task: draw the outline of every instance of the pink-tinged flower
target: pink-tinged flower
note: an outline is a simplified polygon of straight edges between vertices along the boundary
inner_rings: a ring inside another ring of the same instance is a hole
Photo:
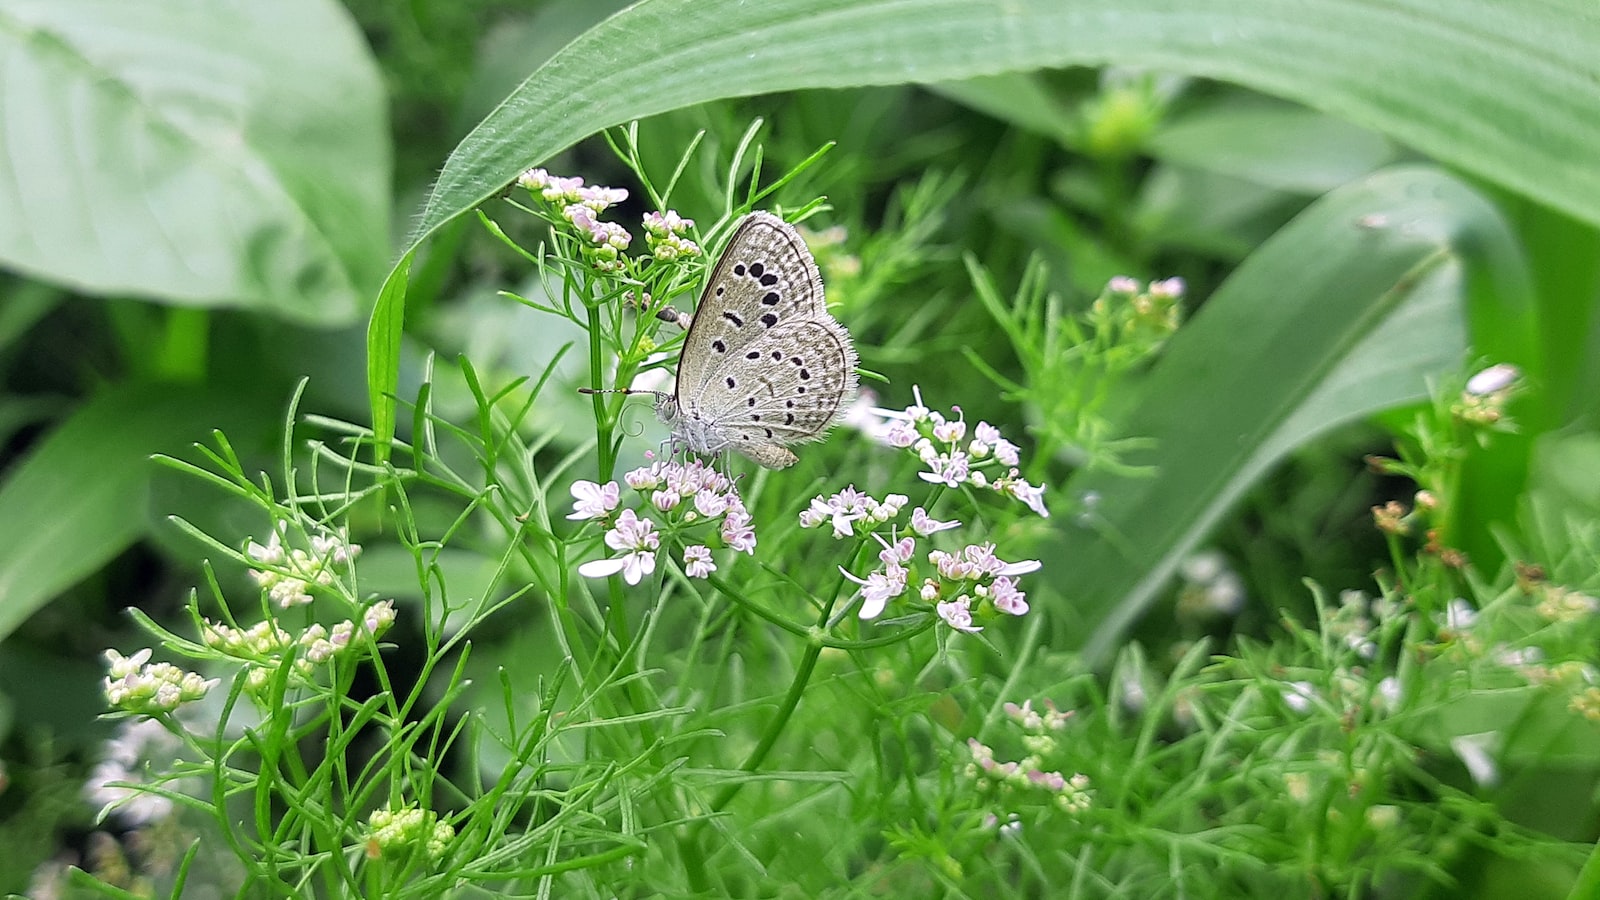
[[[565,518],[572,520],[589,520],[602,518],[618,507],[620,500],[620,486],[614,481],[601,485],[590,481],[580,480],[573,483],[570,490],[574,500],[574,511]]]
[[[930,551],[928,558],[930,563],[934,565],[940,576],[946,579],[956,581],[977,578],[980,574],[972,564],[958,555],[937,549]]]
[[[681,217],[675,210],[668,210],[664,213],[653,211],[645,214],[643,218],[644,227],[649,231],[660,234],[681,234],[694,226],[694,220]]]
[[[874,534],[884,548],[879,554],[879,559],[887,566],[903,565],[911,560],[915,550],[915,542],[913,538],[905,537],[891,544],[878,535]]]
[[[1148,288],[1148,293],[1154,298],[1166,300],[1175,300],[1181,298],[1186,293],[1186,283],[1183,278],[1174,276],[1163,280],[1151,282]]]
[[[936,454],[932,459],[924,458],[931,471],[918,473],[920,478],[931,483],[937,483],[952,487],[958,487],[967,481],[970,473],[970,466],[967,455],[963,451],[953,450],[946,454]]]
[[[669,511],[678,506],[682,499],[681,494],[668,490],[656,490],[651,495],[651,503],[657,509],[664,512]]]
[[[988,588],[990,599],[996,609],[1007,614],[1018,616],[1026,614],[1029,609],[1024,592],[1017,589],[1012,579],[1005,576],[998,576]]]
[[[721,534],[725,543],[734,550],[752,554],[756,546],[756,535],[752,525],[752,517],[742,508],[730,509],[723,521],[721,528]]]
[[[577,228],[593,234],[600,224],[593,209],[585,205],[574,203],[563,208],[563,216]]]
[[[1027,560],[1015,563],[1008,563],[998,558],[995,553],[995,547],[991,542],[977,545],[970,545],[962,549],[962,558],[973,567],[974,571],[983,576],[1008,576],[1013,577],[1037,571],[1043,567],[1039,560]]]
[[[993,482],[992,488],[1002,494],[1021,501],[1037,514],[1044,518],[1049,518],[1049,512],[1044,503],[1043,497],[1045,486],[1033,486],[1020,477],[1020,473],[1013,468],[1008,475]]]
[[[631,585],[638,584],[644,576],[653,573],[655,566],[655,552],[634,552],[621,557],[595,560],[581,564],[578,569],[580,575],[593,578],[602,578],[621,572],[626,582]]]
[[[578,198],[578,202],[597,212],[602,211],[608,207],[625,201],[629,195],[627,189],[598,186],[581,187],[576,191]]]
[[[640,519],[632,509],[622,511],[610,532],[605,536],[605,544],[617,550],[656,550],[659,546],[659,537],[654,531],[654,523],[647,519]]]
[[[893,423],[883,432],[882,439],[889,446],[902,449],[911,447],[921,436],[914,423],[908,420],[901,420]]]
[[[1035,786],[1052,791],[1064,791],[1067,787],[1067,779],[1058,772],[1047,772],[1039,770],[1029,770],[1026,774],[1027,780]]]
[[[642,467],[632,470],[624,475],[624,482],[631,488],[637,491],[651,490],[661,485],[663,463],[657,462],[648,467]]]
[[[831,520],[834,536],[838,538],[847,537],[853,533],[853,521],[864,516],[864,511],[839,502],[839,494],[818,508],[820,499],[814,499],[811,509],[824,520]]]
[[[693,241],[682,235],[695,224],[693,220],[685,219],[669,209],[665,214],[655,212],[647,213],[643,218],[647,246],[654,257],[666,261],[700,254],[701,248]]]
[[[711,549],[703,545],[692,545],[684,548],[683,558],[686,575],[691,578],[705,578],[718,569],[712,558]]]
[[[712,518],[723,515],[730,508],[729,497],[709,489],[703,489],[694,494],[694,505],[697,512],[703,517]]]
[[[1019,447],[1004,438],[998,429],[986,422],[979,422],[974,431],[974,440],[968,449],[974,458],[983,458],[992,454],[997,461],[1006,466],[1017,466],[1019,462]]]
[[[914,510],[911,518],[910,527],[915,534],[926,537],[938,532],[959,527],[962,523],[956,520],[944,521],[933,519],[921,506]]]
[[[373,604],[366,609],[363,614],[363,623],[368,633],[374,637],[379,637],[391,627],[396,618],[396,611],[392,600],[384,600]]]
[[[973,625],[970,609],[970,599],[964,595],[951,601],[938,603],[936,607],[937,614],[952,628],[967,633],[975,633],[981,631],[982,627]]]
[[[531,168],[517,177],[517,184],[522,187],[531,191],[541,190],[548,185],[550,177],[547,171],[542,168]]]
[[[905,495],[891,494],[880,501],[850,486],[829,498],[815,497],[808,508],[800,513],[799,520],[802,527],[811,528],[829,520],[832,524],[835,538],[843,538],[855,534],[857,522],[865,522],[871,525],[881,524],[898,515],[908,499]]]
[[[902,594],[906,590],[908,573],[904,567],[897,565],[888,565],[884,570],[872,572],[865,580],[856,577],[840,566],[839,571],[849,580],[862,586],[863,604],[858,614],[860,619],[872,619],[881,614],[889,600]]]
[[[654,532],[654,525],[650,520],[639,519],[632,509],[622,511],[610,532],[605,535],[605,543],[615,550],[627,551],[623,557],[590,561],[579,566],[578,572],[585,577],[604,577],[621,572],[628,584],[638,584],[644,576],[653,573],[655,566],[655,552],[659,545],[659,535]]]
[[[696,242],[678,235],[670,234],[661,236],[646,234],[647,247],[654,258],[663,261],[668,261],[701,255],[702,249]]]
[[[1114,294],[1126,294],[1131,295],[1140,293],[1141,287],[1140,282],[1128,276],[1115,276],[1107,283],[1106,292]]]
[[[966,431],[966,424],[962,419],[937,423],[932,430],[935,438],[948,444],[954,444],[962,440]]]

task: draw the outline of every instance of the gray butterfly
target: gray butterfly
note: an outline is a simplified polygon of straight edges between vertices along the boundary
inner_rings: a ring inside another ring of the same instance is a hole
[[[815,261],[798,232],[788,222],[759,210],[741,219],[713,268],[693,318],[669,309],[660,316],[686,326],[674,394],[657,393],[656,413],[671,430],[672,440],[697,454],[715,454],[730,448],[769,468],[788,467],[798,460],[788,446],[822,438],[856,394],[858,358],[847,330],[826,311],[822,282]]]

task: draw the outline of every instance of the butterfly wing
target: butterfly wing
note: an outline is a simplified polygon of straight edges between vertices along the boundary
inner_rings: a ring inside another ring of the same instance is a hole
[[[712,270],[693,317],[680,354],[676,391],[681,406],[691,407],[727,365],[742,365],[748,347],[791,319],[828,318],[820,275],[811,253],[795,228],[776,216],[759,210],[742,218]]]
[[[858,387],[857,356],[846,329],[825,312],[819,317],[781,322],[739,351],[736,364],[719,369],[698,396],[693,414],[750,456],[748,447],[768,444],[785,445],[817,439],[830,427],[854,397]]]

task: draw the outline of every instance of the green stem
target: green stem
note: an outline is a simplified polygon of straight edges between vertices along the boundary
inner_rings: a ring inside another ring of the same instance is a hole
[[[820,628],[810,639],[785,698],[775,716],[769,723],[759,743],[740,767],[740,772],[755,772],[775,745],[796,709],[824,648]],[[696,895],[709,893],[710,886],[705,864],[705,856],[701,848],[701,836],[707,821],[700,818],[680,844],[684,858],[686,874]],[[710,811],[714,814],[721,811],[737,796],[746,782],[739,781],[728,785],[713,800]]]
[[[777,713],[769,724],[759,743],[740,768],[744,772],[753,772],[760,766],[781,735],[797,707],[819,659],[824,645],[821,640],[812,639],[808,644],[787,694]],[[712,805],[712,812],[721,812],[742,789],[746,782],[739,781],[728,785],[715,799]]]
[[[614,443],[612,439],[614,421],[607,407],[605,394],[590,394],[596,426],[599,460],[599,482],[604,483],[611,480],[616,464]],[[604,377],[604,347],[601,338],[602,325],[599,308],[596,304],[584,303],[587,314],[590,375],[592,384],[601,384]]]

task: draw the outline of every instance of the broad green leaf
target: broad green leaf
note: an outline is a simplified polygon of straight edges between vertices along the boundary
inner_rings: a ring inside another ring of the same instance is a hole
[[[1130,479],[1086,471],[1067,485],[1071,496],[1097,495],[1088,527],[1066,530],[1052,556],[1071,572],[1067,592],[1083,622],[1062,640],[1086,646],[1093,659],[1113,650],[1130,624],[1147,609],[1177,564],[1260,476],[1285,455],[1335,426],[1426,397],[1428,379],[1462,364],[1466,350],[1466,285],[1488,266],[1505,269],[1495,276],[1508,306],[1526,303],[1530,289],[1511,235],[1489,202],[1461,183],[1429,167],[1391,169],[1329,195],[1308,209],[1242,264],[1175,338],[1135,400],[1124,432],[1153,439],[1153,449],[1128,460],[1155,468],[1154,478]]]
[[[375,64],[346,12],[333,0],[276,0],[268,3],[208,2],[202,7],[180,0],[8,0],[0,9],[0,264],[90,293],[138,296],[181,305],[252,308],[307,322],[351,322],[380,283],[389,258],[389,153],[385,99]]]
[[[1423,0],[1307,0],[1288,17],[1274,0],[905,0],[643,0],[584,34],[541,66],[460,144],[446,163],[412,237],[416,241],[510,182],[520,170],[605,127],[706,100],[792,89],[944,81],[1052,66],[1113,64],[1143,66],[1233,81],[1333,113],[1593,222],[1600,222],[1600,170],[1589,164],[1591,148],[1600,144],[1600,97],[1593,85],[1600,68],[1600,21],[1586,0],[1550,0],[1537,6],[1481,0],[1440,3]]]
[[[9,470],[0,489],[0,640],[45,603],[126,549],[150,526],[153,515],[146,502],[152,479],[159,470],[149,457],[157,451],[187,457],[190,443],[204,439],[213,426],[237,434],[251,414],[237,396],[158,385],[115,389],[87,403],[30,451],[26,459]]]
[[[1296,105],[1263,102],[1249,97],[1231,97],[1200,109],[1192,110],[1161,124],[1144,149],[1157,159],[1238,178],[1272,188],[1313,195],[1332,190],[1396,160],[1396,149],[1380,134]]]
[[[643,0],[596,26],[543,64],[468,135],[446,162],[406,250],[510,182],[519,172],[602,128],[699,102],[792,89],[956,80],[1047,67],[1112,64],[1145,67],[1235,82],[1333,114],[1592,223],[1600,223],[1600,166],[1593,165],[1593,148],[1600,146],[1600,21],[1589,0],[1553,0],[1527,5],[1488,0],[1304,0],[1288,15],[1276,0],[649,0]]]

